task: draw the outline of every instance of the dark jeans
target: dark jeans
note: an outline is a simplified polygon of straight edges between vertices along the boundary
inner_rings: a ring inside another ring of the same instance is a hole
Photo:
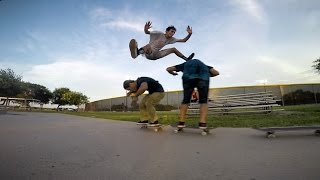
[[[208,99],[209,85],[209,81],[207,81],[199,79],[191,79],[183,82],[184,95],[183,99],[182,104],[189,104],[191,99],[191,97],[195,87],[198,89],[199,97],[199,103],[207,103]]]

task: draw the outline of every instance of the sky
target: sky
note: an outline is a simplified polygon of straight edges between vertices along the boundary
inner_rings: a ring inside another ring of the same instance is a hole
[[[312,69],[313,61],[320,57],[320,0],[209,0],[163,0],[159,1],[141,0],[119,0],[115,1],[99,0],[0,0],[0,69],[10,68],[17,74],[21,75],[23,81],[42,85],[52,91],[56,88],[67,87],[71,90],[83,93],[93,101],[122,96],[126,93],[122,86],[123,81],[127,79],[136,79],[142,76],[152,77],[160,82],[166,91],[182,90],[181,72],[178,76],[173,76],[166,72],[167,67],[185,62],[173,54],[154,61],[141,56],[135,59],[131,58],[128,46],[130,39],[137,39],[139,47],[149,43],[149,36],[144,33],[144,24],[148,21],[152,22],[152,30],[165,31],[166,27],[173,25],[177,28],[175,37],[181,39],[187,36],[186,26],[190,25],[194,31],[191,37],[186,43],[176,43],[163,48],[175,47],[186,56],[194,52],[196,58],[220,71],[220,75],[210,79],[210,88],[274,84],[320,83],[320,76]]]

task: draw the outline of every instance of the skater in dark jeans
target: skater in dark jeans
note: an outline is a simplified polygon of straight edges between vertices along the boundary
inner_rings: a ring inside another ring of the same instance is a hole
[[[210,77],[213,77],[219,75],[219,72],[212,67],[206,65],[201,61],[197,59],[192,59],[181,64],[173,66],[167,68],[167,71],[171,74],[176,76],[179,71],[183,72],[182,80],[183,84],[183,94],[184,92],[183,100],[180,107],[180,119],[178,124],[178,128],[185,128],[185,119],[188,108],[192,94],[195,88],[197,88],[199,94],[200,112],[199,129],[205,129],[207,128],[206,124],[206,120],[208,111],[208,103],[209,81]]]

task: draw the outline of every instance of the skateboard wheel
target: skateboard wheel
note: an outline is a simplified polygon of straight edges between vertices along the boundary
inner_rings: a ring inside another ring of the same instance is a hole
[[[204,131],[201,133],[203,136],[207,135],[207,132]]]
[[[153,130],[156,132],[158,132],[158,129],[156,128]]]
[[[317,136],[320,136],[320,130],[317,130],[313,133]]]
[[[174,133],[178,133],[179,132],[176,128],[174,131]]]

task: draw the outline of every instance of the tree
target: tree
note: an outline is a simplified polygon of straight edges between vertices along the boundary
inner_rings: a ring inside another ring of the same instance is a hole
[[[69,103],[67,98],[64,97],[64,94],[69,93],[71,92],[69,88],[68,88],[62,87],[64,88],[56,88],[53,92],[53,103],[58,104],[57,111],[58,109],[61,105],[65,105]]]
[[[40,101],[41,109],[44,103],[45,104],[49,102],[53,97],[53,94],[45,87],[41,85],[31,83],[27,82],[22,82],[21,85],[21,93],[17,94],[16,97],[24,98],[29,99],[36,99]],[[29,106],[29,103],[34,100],[27,100],[26,102],[27,104],[25,105]]]
[[[73,91],[66,93],[63,95],[63,99],[67,102],[68,102],[69,105],[76,105],[79,109],[79,105],[84,104],[89,102],[88,99],[88,97],[79,92],[76,92]]]
[[[37,84],[35,84],[27,82],[23,82],[22,85],[22,93],[19,95],[17,96],[24,98],[36,99],[40,101],[42,103],[47,103],[53,98],[53,94],[45,87],[41,85]]]
[[[45,87],[40,85],[39,85],[35,87],[34,92],[33,98],[36,99],[40,100],[41,103],[44,104],[48,103],[53,97],[53,93]]]
[[[318,60],[313,61],[314,65],[312,66],[320,75],[320,58],[316,59]]]
[[[15,96],[20,93],[21,93],[22,89],[21,86],[22,80],[22,76],[20,75],[15,74],[10,68],[6,69],[7,70],[0,69],[0,96],[10,97]]]

